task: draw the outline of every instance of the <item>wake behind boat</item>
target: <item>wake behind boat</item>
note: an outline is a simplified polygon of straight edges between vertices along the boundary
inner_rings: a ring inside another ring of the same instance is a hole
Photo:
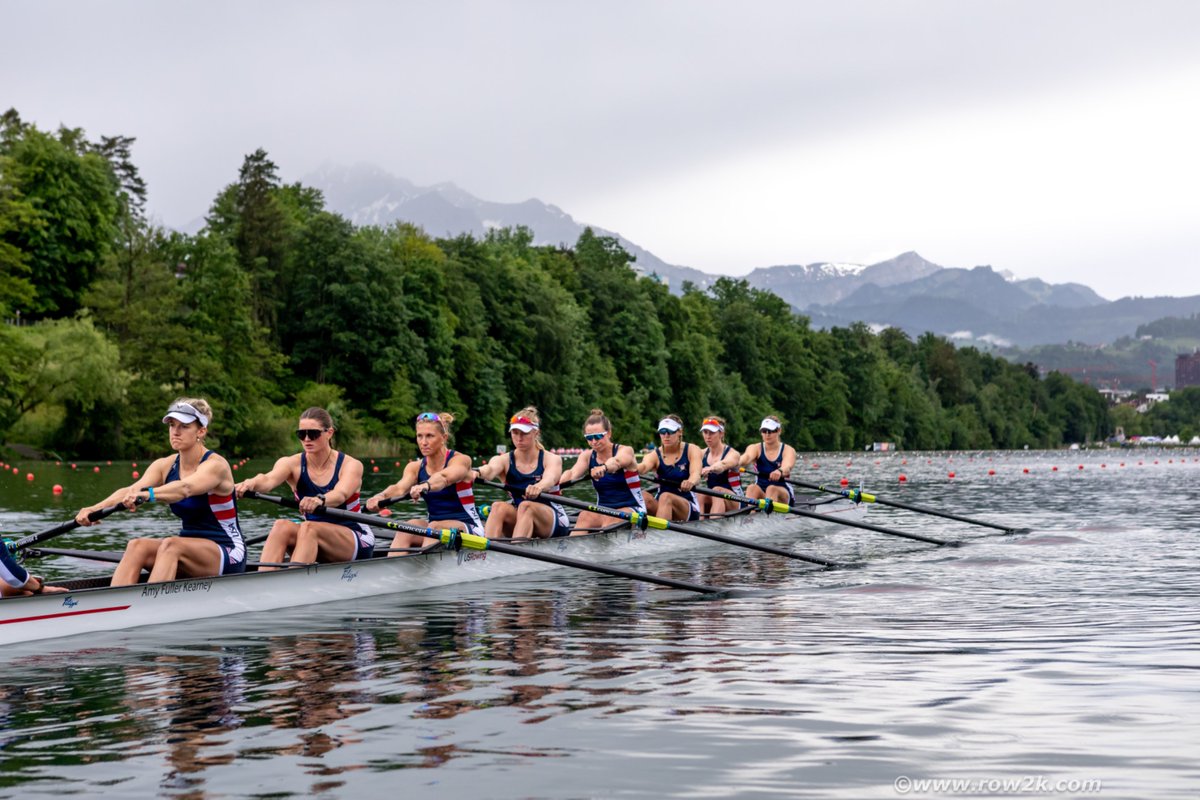
[[[0,603],[0,645],[4,645],[195,620],[423,590],[450,585],[538,572],[559,567],[539,561],[485,550],[450,549],[439,546],[389,559],[384,551],[372,558],[346,562],[302,564],[275,571],[260,571],[251,563],[245,573],[111,587],[108,577],[58,582],[69,592],[8,598]],[[506,540],[513,547],[602,563],[644,559],[662,554],[718,545],[671,530],[639,529],[621,523],[588,534],[546,539]],[[754,518],[746,507],[699,524],[746,541],[761,536],[781,539],[786,533],[765,517]],[[861,521],[867,508],[840,497],[825,501],[811,501],[808,507],[815,513],[835,519]]]

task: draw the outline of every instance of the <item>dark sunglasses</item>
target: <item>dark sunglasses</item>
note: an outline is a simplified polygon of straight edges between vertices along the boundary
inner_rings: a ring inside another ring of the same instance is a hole
[[[302,441],[307,439],[316,440],[324,433],[326,429],[298,429],[296,432],[297,438]]]
[[[661,428],[656,432],[661,436],[666,436],[680,431],[673,431],[665,428]]]
[[[780,431],[777,429],[760,428],[760,434],[778,433]]]
[[[603,439],[606,434],[606,432],[586,434],[585,433],[584,438],[589,442],[599,441]]]

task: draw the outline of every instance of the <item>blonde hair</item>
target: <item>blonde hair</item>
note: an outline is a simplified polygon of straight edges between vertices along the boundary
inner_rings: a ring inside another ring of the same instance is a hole
[[[527,406],[515,414],[514,416],[525,417],[538,425],[533,432],[538,449],[545,449],[541,439],[540,422],[541,424],[540,416],[537,408],[533,406]]]
[[[597,424],[601,425],[606,432],[611,432],[611,422],[600,408],[593,408],[590,412],[588,418],[585,420],[584,427],[585,432],[587,426]]]
[[[451,437],[451,426],[455,420],[454,415],[449,412],[436,411],[434,412],[423,412],[419,414],[414,422],[414,431],[416,426],[422,423],[438,424],[447,440]],[[436,419],[423,419],[422,417],[432,414]]]
[[[190,405],[206,417],[210,426],[213,421],[213,414],[210,404],[205,400],[201,398],[179,397],[174,400],[171,405],[182,403]]]

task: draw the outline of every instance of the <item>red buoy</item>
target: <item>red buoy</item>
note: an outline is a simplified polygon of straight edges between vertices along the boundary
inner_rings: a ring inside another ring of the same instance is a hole
[[[903,483],[907,481],[907,476],[903,473],[898,476],[898,481]]]
[[[28,473],[27,473],[26,477],[27,481],[33,481],[35,478],[34,474],[32,472]]]
[[[948,473],[948,478],[952,479],[955,478],[955,472],[952,471]]]
[[[379,467],[377,466],[373,466],[372,469],[374,473],[378,473],[379,471]]]
[[[990,476],[996,475],[995,474],[995,470],[993,469],[989,469],[987,474]]]
[[[848,479],[843,477],[840,481],[840,486],[845,486],[849,485],[849,481]]]
[[[136,479],[140,477],[140,475],[139,471],[133,469],[132,474],[132,479]]]
[[[63,488],[60,484],[55,484],[52,488],[53,494],[63,494]]]
[[[94,466],[93,470],[95,473],[99,473],[100,472],[100,468],[97,464],[97,466]]]
[[[386,517],[391,515],[391,509],[385,508],[379,511],[379,515]]]

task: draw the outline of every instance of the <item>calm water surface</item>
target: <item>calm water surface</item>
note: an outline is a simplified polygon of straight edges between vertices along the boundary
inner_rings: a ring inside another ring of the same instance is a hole
[[[937,796],[1194,797],[1200,780],[1194,752],[1200,743],[1200,581],[1195,541],[1200,522],[1200,452],[807,455],[796,476],[831,483],[845,476],[885,496],[1033,529],[1019,537],[873,506],[871,522],[970,544],[953,550],[833,526],[814,529],[778,517],[770,521],[770,542],[857,563],[854,568],[818,572],[801,563],[718,545],[635,565],[648,571],[755,591],[715,600],[569,570],[273,614],[252,614],[169,629],[151,628],[17,648],[0,657],[0,796],[355,797],[932,797]],[[128,477],[130,465],[22,465],[0,477],[0,526],[20,536],[60,522]],[[57,547],[121,548],[128,535],[170,530],[165,509],[157,508],[59,537]],[[38,562],[34,570],[54,576],[103,573],[112,567],[59,557]],[[275,509],[247,501],[242,508],[247,535],[266,531]],[[365,487],[373,492],[395,478],[390,465]]]

